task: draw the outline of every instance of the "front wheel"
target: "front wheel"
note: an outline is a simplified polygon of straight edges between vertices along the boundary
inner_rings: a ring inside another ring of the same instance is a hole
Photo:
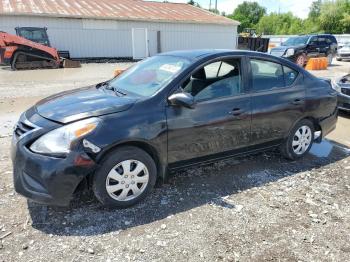
[[[342,59],[337,57],[336,60],[338,61],[342,61]]]
[[[127,207],[136,204],[147,196],[154,186],[157,178],[157,171],[155,163],[151,156],[141,149],[136,147],[126,146],[117,149],[105,157],[101,164],[101,166],[94,175],[92,188],[96,197],[103,205],[111,207]]]
[[[314,127],[311,121],[305,119],[296,124],[294,128],[290,132],[289,136],[281,146],[281,152],[283,156],[289,159],[294,160],[302,157],[308,153],[313,143],[314,137]]]

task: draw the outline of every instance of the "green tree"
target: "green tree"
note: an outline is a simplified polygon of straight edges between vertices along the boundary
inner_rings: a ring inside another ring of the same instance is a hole
[[[237,6],[238,7],[234,10],[233,14],[228,16],[230,18],[239,21],[241,24],[239,28],[240,33],[244,28],[251,28],[256,26],[261,18],[266,14],[266,9],[258,4],[257,2],[246,2],[246,1],[241,4]]]
[[[344,18],[342,7],[343,1],[327,1],[322,4],[321,9],[319,20],[320,24],[320,28],[324,31],[328,33],[341,33],[343,32],[343,28],[341,20]]]
[[[286,13],[279,14],[275,13],[272,13],[268,15],[261,18],[257,26],[257,29],[259,33],[268,34],[268,35],[273,34],[300,34],[303,29],[304,25],[304,21],[301,19],[295,16],[290,12]]]
[[[201,8],[201,7],[198,2],[196,2],[193,0],[189,0],[187,3],[187,4],[195,6]]]
[[[316,0],[318,1],[314,1],[311,5],[310,10],[308,16],[309,19],[313,20],[317,20],[319,17],[321,12],[322,0]]]

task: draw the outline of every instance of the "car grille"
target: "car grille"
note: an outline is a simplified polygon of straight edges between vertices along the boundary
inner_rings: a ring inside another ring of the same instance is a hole
[[[341,93],[345,94],[346,95],[350,96],[350,89],[346,88],[341,88]]]
[[[342,57],[350,57],[350,53],[339,53],[339,56]]]
[[[284,55],[285,51],[271,51],[271,53],[269,54],[280,57]]]
[[[36,128],[35,126],[31,124],[27,121],[19,121],[16,125],[14,129],[14,133],[16,136],[17,137],[21,137],[30,132],[34,131]]]

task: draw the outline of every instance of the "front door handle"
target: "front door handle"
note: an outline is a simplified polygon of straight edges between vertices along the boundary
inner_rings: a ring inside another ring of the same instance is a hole
[[[294,105],[299,105],[303,103],[303,99],[294,99],[291,103]]]
[[[236,116],[240,115],[245,112],[245,111],[239,108],[233,108],[235,109],[231,109],[233,110],[228,113],[232,115],[234,116]]]

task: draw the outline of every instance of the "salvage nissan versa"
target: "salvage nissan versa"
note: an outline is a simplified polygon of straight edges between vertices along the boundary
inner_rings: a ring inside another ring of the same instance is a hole
[[[333,89],[330,81],[316,78],[300,67],[282,58],[255,52],[220,50],[194,50],[170,52],[154,56],[136,64],[112,80],[92,86],[61,93],[44,99],[22,114],[14,130],[12,150],[15,191],[35,201],[53,205],[68,205],[74,192],[84,183],[93,191],[97,199],[106,206],[119,207],[130,206],[145,198],[151,191],[157,179],[164,179],[169,171],[233,156],[279,147],[282,155],[294,160],[307,154],[313,142],[318,142],[336,127],[337,115],[337,92]]]

